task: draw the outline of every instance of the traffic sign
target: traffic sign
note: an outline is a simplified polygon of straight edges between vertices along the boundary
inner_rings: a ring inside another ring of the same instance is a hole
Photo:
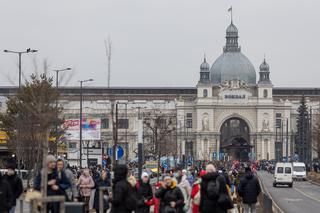
[[[124,150],[122,146],[118,145],[117,144],[117,149],[116,160],[117,160],[121,159],[124,155]],[[108,148],[107,152],[109,156],[113,156],[113,147],[109,148]]]

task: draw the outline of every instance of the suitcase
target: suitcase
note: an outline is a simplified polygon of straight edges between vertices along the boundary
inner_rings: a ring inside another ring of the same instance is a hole
[[[65,202],[65,213],[85,213],[85,204],[82,202]]]

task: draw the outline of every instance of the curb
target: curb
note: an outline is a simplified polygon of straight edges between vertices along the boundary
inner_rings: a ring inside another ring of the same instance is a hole
[[[284,213],[284,212],[280,207],[274,200],[270,193],[269,192],[265,187],[260,178],[258,174],[257,176],[262,189],[262,193],[264,193],[268,195],[272,202],[272,212],[280,213]]]
[[[312,181],[313,180],[308,180],[308,182],[314,185],[320,186],[320,183]]]

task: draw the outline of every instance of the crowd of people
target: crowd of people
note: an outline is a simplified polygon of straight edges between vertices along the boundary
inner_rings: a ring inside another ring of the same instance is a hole
[[[242,206],[245,212],[256,212],[256,208],[257,198],[261,189],[257,178],[254,173],[255,166],[243,165],[236,161],[229,165],[228,168],[224,168],[219,165],[209,163],[196,169],[185,170],[167,171],[163,173],[159,182],[151,186],[149,174],[143,171],[141,177],[134,177],[129,168],[125,165],[117,165],[114,169],[113,177],[111,181],[111,175],[108,169],[97,168],[91,169],[86,168],[81,170],[69,167],[63,159],[56,159],[53,155],[48,155],[46,160],[47,168],[47,196],[57,195],[64,196],[67,202],[76,202],[83,205],[85,212],[99,211],[101,206],[103,212],[120,213],[128,213],[132,212],[141,213],[148,213],[152,211],[156,213],[187,213],[225,212],[236,207]],[[17,176],[14,166],[8,165],[7,172],[4,176],[0,176],[0,212],[14,212],[16,201],[23,191],[21,179]],[[33,187],[35,192],[41,192],[41,181],[43,169],[41,170],[35,178]],[[47,203],[47,208],[48,212],[59,213],[59,203]],[[103,187],[102,195],[100,192],[101,187]]]

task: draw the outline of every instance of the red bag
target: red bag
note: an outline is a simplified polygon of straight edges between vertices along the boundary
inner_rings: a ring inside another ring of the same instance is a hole
[[[152,198],[144,203],[146,204],[144,205],[151,206],[155,204],[154,198]]]

